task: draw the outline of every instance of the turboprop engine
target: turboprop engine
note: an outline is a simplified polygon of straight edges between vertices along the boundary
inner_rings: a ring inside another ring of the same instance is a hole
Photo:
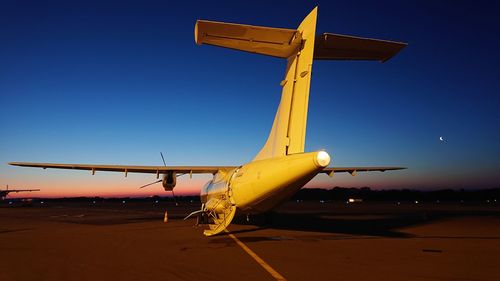
[[[163,177],[162,184],[165,190],[168,191],[172,191],[174,188],[176,184],[176,182],[177,174],[174,172],[173,171],[166,173]]]

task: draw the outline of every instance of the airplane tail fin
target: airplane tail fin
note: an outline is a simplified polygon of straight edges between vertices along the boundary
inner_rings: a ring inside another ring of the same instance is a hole
[[[317,6],[309,14],[302,22],[297,29],[289,29],[265,27],[237,24],[198,20],[195,27],[195,41],[198,45],[205,44],[287,59],[287,65],[284,80],[281,81],[282,91],[281,100],[268,138],[265,144],[254,160],[258,160],[304,152],[308,105],[309,94],[313,60],[377,60],[384,62],[399,52],[407,44],[395,42],[336,34],[326,33],[316,36]]]

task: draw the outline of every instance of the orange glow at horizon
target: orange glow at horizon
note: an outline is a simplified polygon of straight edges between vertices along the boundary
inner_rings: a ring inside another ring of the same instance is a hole
[[[30,192],[10,193],[7,198],[32,198],[41,197],[52,198],[75,197],[147,197],[156,195],[170,197],[173,193],[165,191],[163,187],[160,183],[139,189],[140,186],[155,181],[155,177],[140,175],[130,175],[125,179],[123,175],[111,174],[101,174],[93,176],[85,175],[81,173],[74,173],[61,172],[47,174],[41,177],[37,176],[9,180],[9,189],[40,189],[40,191],[34,192]],[[174,190],[176,196],[195,195],[199,195],[201,189],[207,181],[211,180],[211,176],[195,176],[191,179],[187,176],[183,176],[178,179],[177,185]]]

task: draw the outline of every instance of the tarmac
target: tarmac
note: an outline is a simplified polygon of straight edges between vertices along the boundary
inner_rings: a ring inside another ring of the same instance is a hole
[[[203,227],[194,227],[195,219],[181,220],[185,215],[199,208],[197,203],[182,202],[177,206],[170,202],[45,202],[35,201],[32,206],[8,205],[7,200],[0,203],[0,281],[21,280],[279,280],[437,280],[500,280],[500,204],[491,202],[461,203],[436,203],[393,202],[348,204],[344,202],[288,202],[266,217],[251,217],[248,223],[245,218],[238,219],[228,228],[229,232],[213,237],[203,237]],[[168,223],[163,221],[165,209],[169,215]],[[275,271],[279,275],[272,274],[269,268]]]

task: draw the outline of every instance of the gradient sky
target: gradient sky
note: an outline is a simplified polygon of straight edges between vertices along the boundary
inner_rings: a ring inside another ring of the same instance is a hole
[[[237,165],[250,161],[267,138],[280,97],[280,85],[285,69],[284,60],[209,46],[196,46],[193,35],[195,20],[202,19],[287,28],[295,28],[314,6],[319,5],[317,31],[338,33],[406,42],[410,45],[387,63],[316,61],[314,65],[310,99],[306,151],[326,149],[332,157],[332,166],[400,165],[410,168],[404,171],[351,175],[319,176],[308,185],[316,187],[342,186],[384,188],[477,188],[500,187],[500,38],[499,7],[492,1],[301,1],[229,1],[225,2],[203,1],[61,1],[1,1],[0,9],[0,187],[8,184],[13,188],[41,188],[40,196],[96,196],[165,194],[159,184],[141,192],[136,188],[155,179],[153,175],[98,173],[94,176],[85,171],[43,170],[7,166],[8,161],[72,163],[161,165],[160,150],[170,165]],[[196,193],[211,176],[195,176],[193,180],[181,179],[176,192]]]

